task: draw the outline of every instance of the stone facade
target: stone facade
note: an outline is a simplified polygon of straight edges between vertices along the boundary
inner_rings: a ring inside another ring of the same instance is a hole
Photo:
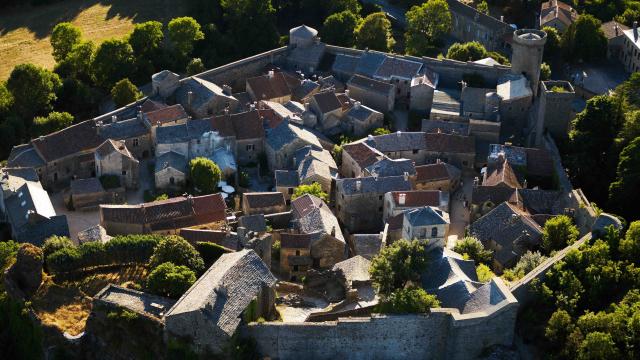
[[[536,147],[542,145],[542,137],[544,133],[549,132],[554,138],[559,139],[567,138],[570,130],[570,123],[573,118],[572,103],[575,98],[575,92],[572,85],[566,81],[541,81],[539,102],[537,112],[537,119],[535,135],[532,139]]]

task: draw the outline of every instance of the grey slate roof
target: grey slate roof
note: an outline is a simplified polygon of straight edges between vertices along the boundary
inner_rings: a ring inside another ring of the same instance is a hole
[[[449,222],[445,217],[443,211],[431,206],[426,206],[419,208],[405,211],[404,215],[407,222],[413,226],[422,226],[435,225],[448,224]]]
[[[238,227],[243,227],[249,231],[262,232],[266,232],[266,222],[265,218],[263,214],[256,214],[254,215],[245,215],[238,218]]]
[[[42,246],[47,238],[55,235],[58,236],[64,236],[69,237],[70,235],[67,219],[65,215],[58,215],[45,219],[47,218],[40,219],[36,222],[32,223],[27,223],[22,226],[14,236],[15,240],[19,242],[26,242],[31,243],[37,246]]]
[[[109,284],[98,293],[94,298],[101,301],[128,309],[142,314],[149,315],[158,318],[162,318],[164,312],[172,306],[175,302],[174,300],[118,286],[113,284]]]
[[[370,260],[379,253],[383,246],[381,234],[353,234],[352,237],[352,241],[354,253],[363,257]]]
[[[200,138],[203,134],[212,130],[209,120],[205,119],[192,119],[183,124],[168,126],[164,126],[156,128],[156,142],[159,144],[171,144],[185,142],[195,139]]]
[[[386,56],[384,60],[375,73],[373,77],[387,81],[394,77],[410,80],[419,74],[423,66],[420,62],[408,60],[393,56]]]
[[[470,134],[469,129],[469,124],[451,121],[441,120],[427,120],[422,122],[422,130],[426,132],[436,132],[440,131],[449,134],[455,134],[467,136]]]
[[[349,86],[353,86],[369,91],[377,92],[386,96],[393,91],[394,85],[384,82],[356,74],[357,75],[352,76],[348,83]]]
[[[492,210],[474,222],[470,227],[470,234],[476,237],[486,246],[492,242],[498,243],[499,249],[494,254],[495,259],[501,264],[507,266],[513,264],[523,253],[540,244],[542,233],[542,229],[529,215],[510,204],[505,202],[497,206]]]
[[[299,184],[299,180],[297,171],[293,170],[275,170],[275,187],[297,187]]]
[[[424,132],[403,132],[399,131],[395,133],[375,136],[366,141],[367,144],[384,153],[390,152],[415,150],[426,149],[427,145]]]
[[[291,205],[297,226],[301,233],[309,234],[319,232],[334,236],[337,239],[346,242],[337,219],[325,202],[309,193],[292,201]]]
[[[411,185],[410,181],[405,179],[404,176],[391,176],[389,177],[379,177],[345,178],[336,180],[336,188],[345,195],[349,195],[361,193],[365,193],[384,194],[391,191],[406,191],[411,190]],[[360,182],[360,190],[357,189],[357,183]]]
[[[357,106],[353,106],[346,112],[345,116],[347,116],[357,120],[363,122],[367,121],[372,115],[379,112],[361,104]]]
[[[312,157],[307,157],[298,165],[298,173],[300,181],[302,182],[307,179],[317,176],[329,180],[332,178],[332,171],[327,164]]]
[[[237,101],[233,96],[224,94],[221,87],[213,83],[197,77],[190,77],[181,81],[181,86],[176,91],[176,100],[183,105],[188,104],[188,91],[192,92],[191,108],[197,109],[217,97],[224,101],[230,100]]]
[[[319,149],[323,148],[322,147],[317,137],[312,133],[306,129],[290,123],[286,120],[281,122],[278,126],[270,131],[267,135],[267,143],[272,149],[276,150],[280,149],[285,145],[289,144],[299,138],[309,145],[313,145]]]
[[[9,166],[14,167],[33,167],[35,168],[43,166],[45,163],[44,161],[37,152],[34,148],[32,144],[23,144],[18,146],[14,146],[12,149],[7,162]]]
[[[103,125],[99,127],[99,132],[102,137],[110,139],[121,140],[136,137],[138,137],[149,134],[149,129],[145,126],[144,122],[136,117],[131,119],[125,120]]]
[[[297,168],[305,158],[313,158],[322,162],[329,166],[330,169],[337,171],[338,167],[330,152],[324,149],[318,149],[308,145],[297,150],[294,154],[294,164]]]
[[[169,167],[173,168],[186,174],[187,170],[188,163],[187,158],[183,155],[179,153],[173,151],[169,151],[162,154],[156,158],[155,167],[155,172],[160,171]]]
[[[73,195],[83,194],[100,193],[104,192],[105,190],[102,185],[98,178],[89,178],[85,179],[80,179],[72,180],[70,184],[70,190]]]
[[[332,72],[340,73],[353,74],[355,71],[359,61],[361,57],[343,54],[337,54],[334,61],[332,68]]]
[[[350,285],[354,282],[367,282],[371,280],[369,272],[369,268],[371,264],[371,261],[362,256],[357,255],[355,256],[340,262],[336,263],[332,268],[333,271],[340,271],[344,276],[347,284]]]
[[[0,196],[7,196],[14,192],[27,182],[39,182],[38,176],[34,168],[28,167],[29,168],[17,167],[12,168],[4,168],[0,169],[0,183],[3,193],[0,193]]]
[[[10,197],[6,201],[6,206],[8,215],[12,224],[16,227],[21,227],[29,222],[28,215],[32,213],[48,218],[56,216],[56,213],[47,192],[43,189],[39,183],[27,182],[17,189],[16,194]]]
[[[165,318],[168,331],[178,336],[189,336],[196,346],[210,346],[214,352],[219,351],[228,338],[232,336],[241,322],[241,315],[255,297],[265,288],[270,288],[276,285],[276,279],[258,255],[252,250],[245,249],[237,252],[222,255],[187,291],[166,314]]]
[[[416,168],[413,160],[407,159],[390,159],[386,157],[371,165],[366,168],[367,172],[372,175],[380,177],[397,176],[403,176],[406,174],[410,176],[416,175]]]
[[[361,55],[358,63],[355,70],[356,73],[372,78],[383,63],[387,57],[384,53],[377,52],[373,51],[367,51]]]

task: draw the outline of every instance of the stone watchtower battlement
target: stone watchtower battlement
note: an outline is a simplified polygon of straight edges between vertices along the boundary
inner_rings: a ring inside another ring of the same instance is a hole
[[[540,68],[542,63],[544,47],[547,39],[547,35],[544,31],[532,29],[521,29],[514,32],[512,46],[513,50],[512,57],[512,72],[516,74],[524,74],[529,81],[533,92],[534,97],[537,96],[540,76]]]

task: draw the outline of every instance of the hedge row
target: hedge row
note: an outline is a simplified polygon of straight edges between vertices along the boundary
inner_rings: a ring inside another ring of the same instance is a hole
[[[106,243],[94,242],[86,243],[79,246],[65,247],[54,252],[46,257],[46,263],[50,272],[55,274],[73,271],[91,267],[116,264],[137,263],[147,263],[152,255],[155,247],[164,236],[159,235],[129,235],[115,237]]]
[[[200,254],[204,261],[205,265],[205,269],[209,268],[212,264],[216,262],[223,254],[233,252],[233,250],[231,250],[215,243],[209,242],[197,242],[195,248]]]

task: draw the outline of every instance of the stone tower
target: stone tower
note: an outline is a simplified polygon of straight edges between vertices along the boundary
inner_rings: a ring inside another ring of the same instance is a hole
[[[540,67],[542,62],[544,46],[546,42],[547,36],[544,31],[532,29],[522,29],[514,31],[512,46],[512,72],[515,74],[524,74],[529,81],[533,92],[534,98],[538,93],[540,73]]]

